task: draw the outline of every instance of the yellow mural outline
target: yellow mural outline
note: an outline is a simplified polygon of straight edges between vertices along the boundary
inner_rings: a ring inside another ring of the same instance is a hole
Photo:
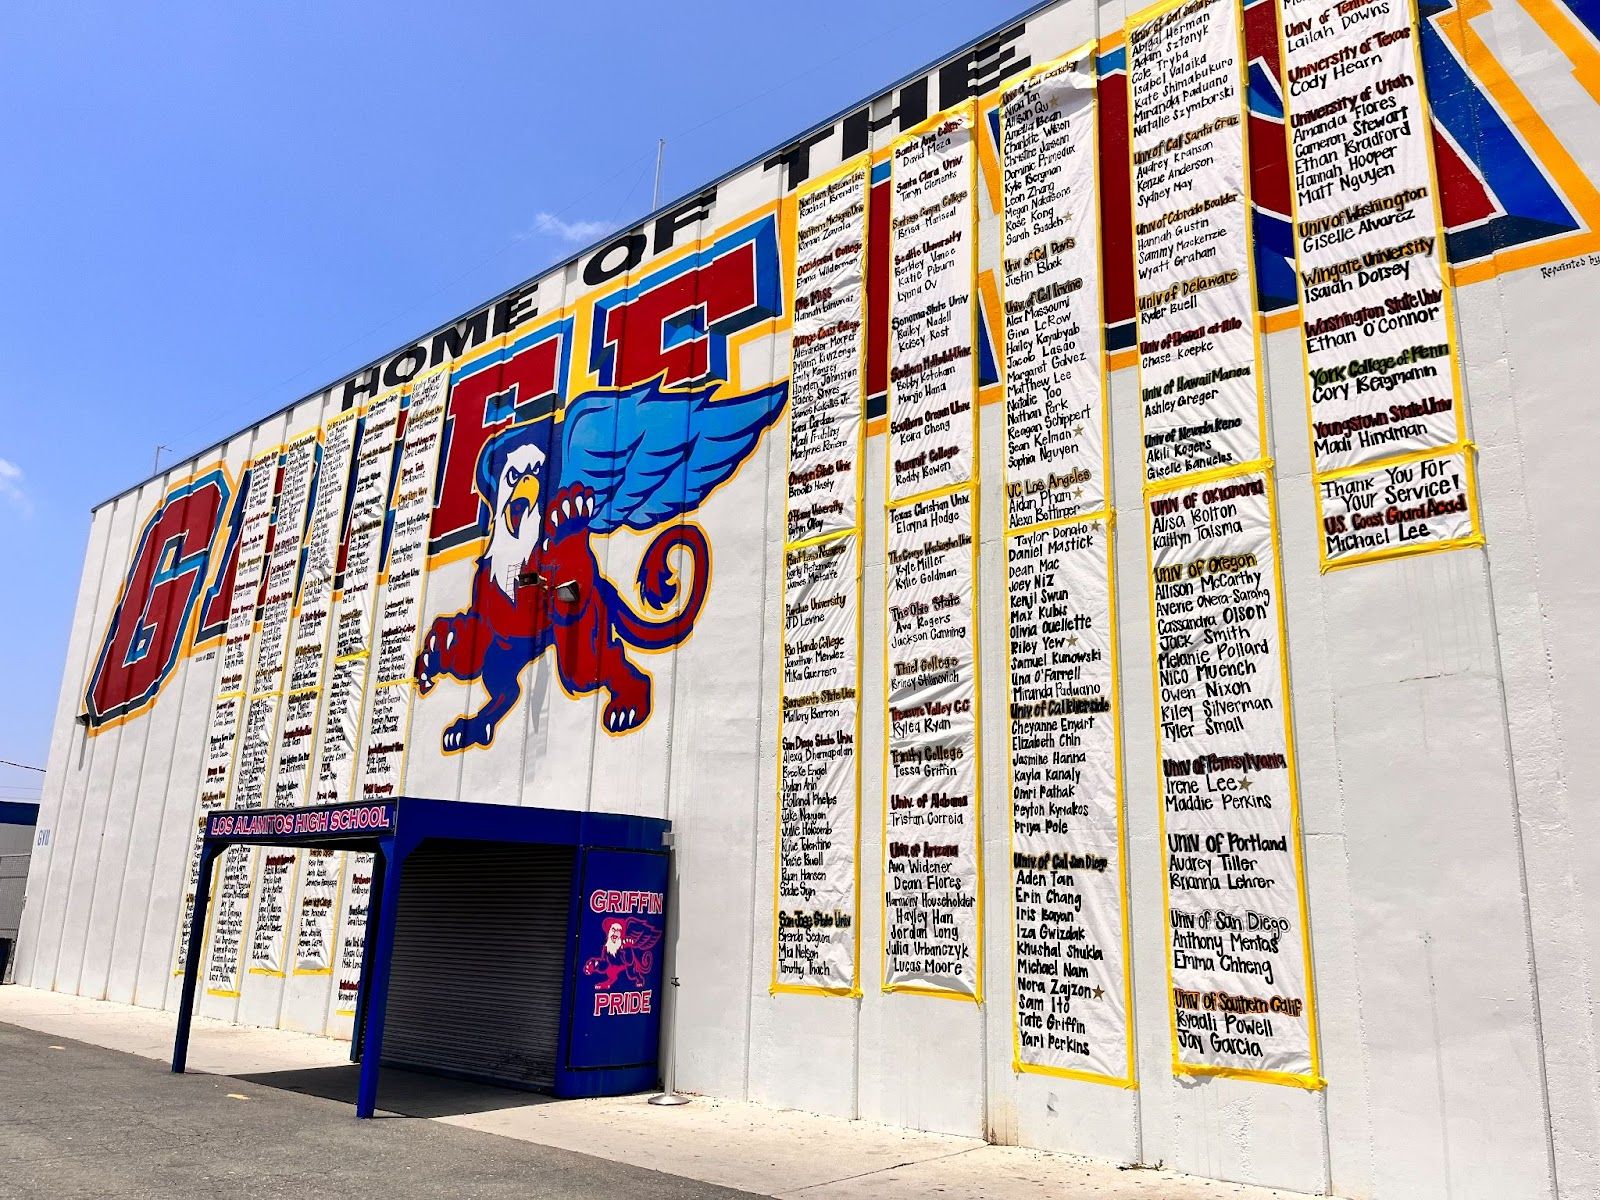
[[[223,567],[220,562],[208,561],[199,583],[199,590],[188,619],[178,636],[177,651],[167,678],[162,680],[150,698],[137,708],[98,725],[86,727],[86,737],[93,738],[146,714],[157,702],[180,665],[194,653],[193,637],[205,607],[206,594]],[[227,529],[231,507],[236,497],[238,482],[225,459],[219,459],[166,484],[159,501],[145,516],[140,528],[148,526],[166,505],[173,491],[217,470],[222,472],[228,488],[228,495],[212,536]],[[133,564],[131,560],[124,571],[117,597],[110,610],[113,614],[124,602]],[[204,643],[206,647],[216,644],[226,634],[220,634]],[[109,633],[109,624],[101,643]]]
[[[1459,0],[1453,12],[1433,22],[1441,36],[1455,52],[1466,70],[1478,80],[1509,124],[1551,176],[1587,228],[1545,242],[1496,251],[1482,259],[1451,269],[1451,281],[1459,286],[1490,279],[1504,273],[1572,258],[1600,249],[1600,189],[1590,180],[1470,22],[1492,11],[1492,0]],[[1586,63],[1574,63],[1574,75],[1588,91],[1600,86],[1600,80]],[[1536,8],[1542,0],[1524,0],[1533,19],[1544,27]]]
[[[386,467],[387,477],[382,496],[386,523],[392,511],[392,499],[396,488],[399,462],[404,445],[400,424],[414,380],[408,380],[401,386],[382,393],[368,404],[367,413],[391,399],[395,399],[394,433],[390,435]],[[355,861],[347,851],[340,865],[340,882],[336,904],[332,911],[329,974],[336,972],[342,949],[348,944],[351,928],[345,919],[343,903],[347,882]],[[331,657],[332,665],[363,660],[370,669],[373,642],[381,608],[380,589],[386,589],[386,564],[380,557],[371,587],[373,595],[366,623],[365,649]],[[376,690],[375,685],[369,686],[368,671],[363,670],[357,701],[356,738],[351,750],[346,795],[353,801],[358,783],[364,730],[371,694]],[[329,1002],[334,1006],[334,1017],[354,1017],[354,1011],[340,1008],[338,988],[335,983]],[[325,723],[319,719],[313,763],[320,757]],[[335,607],[331,622],[334,636],[337,631],[338,611]],[[363,942],[366,935],[366,919],[363,915],[361,930]],[[352,465],[359,460],[361,450],[356,447]],[[347,498],[353,517],[353,499]]]
[[[1567,58],[1572,65],[1574,79],[1596,102],[1600,104],[1600,48],[1576,20],[1566,5],[1556,0],[1521,0],[1521,6]]]
[[[1304,285],[1299,228],[1296,146],[1288,88],[1283,97],[1289,178],[1289,194],[1296,301],[1291,313],[1299,327],[1308,455],[1317,519],[1319,573],[1371,562],[1450,550],[1484,544],[1475,478],[1470,462],[1467,467],[1470,534],[1464,537],[1398,544],[1330,559],[1328,552],[1322,483],[1330,479],[1378,473],[1410,461],[1462,453],[1465,460],[1471,457],[1464,449],[1469,440],[1466,411],[1467,397],[1460,352],[1452,273],[1446,252],[1446,236],[1432,133],[1433,128],[1420,39],[1412,38],[1413,66],[1418,83],[1418,110],[1426,128],[1418,133],[1424,145],[1431,206],[1434,218],[1434,256],[1440,274],[1441,316],[1448,345],[1455,439],[1449,444],[1325,471],[1318,469],[1313,392],[1305,318]],[[1285,26],[1277,0],[1272,0],[1277,18],[1280,62],[1287,73],[1289,63]],[[1415,0],[1404,0],[1412,28],[1420,28],[1420,15]]]

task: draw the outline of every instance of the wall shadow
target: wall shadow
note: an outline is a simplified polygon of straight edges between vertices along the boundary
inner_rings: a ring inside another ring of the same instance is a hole
[[[554,1098],[542,1094],[385,1066],[381,1074],[377,1104],[379,1117],[390,1115],[425,1118],[466,1115],[554,1102]],[[351,1064],[235,1075],[239,1080],[272,1088],[320,1097],[355,1106],[360,1069],[359,1064]]]

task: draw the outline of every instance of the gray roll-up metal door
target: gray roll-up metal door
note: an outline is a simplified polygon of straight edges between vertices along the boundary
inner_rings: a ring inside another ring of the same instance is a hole
[[[453,1072],[526,1087],[551,1087],[554,1081],[574,855],[573,847],[427,841],[408,857],[403,868],[383,1046],[384,1063]]]

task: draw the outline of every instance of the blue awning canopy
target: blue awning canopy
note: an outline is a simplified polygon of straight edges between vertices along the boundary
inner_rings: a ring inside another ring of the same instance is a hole
[[[613,814],[398,797],[391,799],[298,808],[212,811],[206,819],[172,1063],[175,1074],[185,1070],[214,865],[231,846],[272,846],[373,853],[372,891],[363,950],[359,1008],[352,1040],[352,1057],[361,1060],[356,1116],[369,1118],[375,1110],[389,985],[389,962],[394,949],[402,872],[408,856],[426,841],[567,846],[579,851],[585,867],[574,873],[568,916],[569,985],[563,993],[561,1025],[564,1049],[555,1090],[558,1095],[612,1095],[653,1084],[660,1005],[652,1002],[659,989],[661,956],[648,960],[649,979],[631,971],[630,996],[644,998],[622,1005],[610,993],[593,1004],[593,1014],[577,1004],[579,950],[591,934],[590,925],[614,918],[619,897],[653,897],[636,919],[665,922],[668,820]],[[600,1053],[614,1029],[634,1047],[649,1045],[648,1061],[637,1051],[620,1059]],[[657,1014],[649,1023],[608,1024],[604,1019],[614,1013],[637,1013]]]

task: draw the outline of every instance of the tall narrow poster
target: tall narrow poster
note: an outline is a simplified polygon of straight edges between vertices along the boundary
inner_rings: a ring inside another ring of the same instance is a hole
[[[307,804],[316,728],[317,704],[324,678],[333,614],[334,591],[350,473],[360,411],[354,407],[329,420],[324,427],[324,441],[314,501],[307,531],[299,604],[291,636],[284,720],[278,734],[269,794],[273,808]]]
[[[976,497],[969,488],[941,492],[888,510],[887,730],[888,760],[885,791],[883,977],[885,990],[979,999],[981,986],[981,831],[976,618]]]
[[[364,932],[369,911],[373,872],[373,854],[352,854],[345,865],[343,893],[343,913],[332,972],[335,976],[334,1011],[340,1017],[355,1017],[360,996],[360,980],[364,951]]]
[[[1268,476],[1258,472],[1147,494],[1162,806],[1174,1070],[1183,1074],[1219,1074],[1306,1087],[1321,1087],[1315,1017],[1274,506]]]
[[[795,291],[789,411],[789,446],[785,514],[784,589],[772,991],[858,995],[859,699],[860,672],[861,476],[864,441],[865,279],[869,163],[858,158],[800,191],[796,200]]]
[[[407,409],[406,430],[395,483],[387,566],[368,681],[370,691],[357,792],[361,799],[387,799],[397,794],[402,780],[405,744],[414,692],[414,661],[417,650],[426,577],[429,529],[433,510],[435,482],[447,408],[448,368],[440,368],[414,380]]]
[[[977,408],[976,333],[976,111],[971,103],[929,119],[901,137],[892,148],[890,194],[889,367],[886,538],[886,742],[882,899],[882,989],[973,1000],[982,998],[981,793],[978,738],[976,523]]]
[[[319,433],[315,428],[291,440],[283,449],[278,497],[249,679],[249,694],[233,768],[229,808],[248,809],[260,807],[265,797],[279,706],[284,684],[291,617],[298,583],[303,532],[316,465]],[[208,994],[233,997],[239,995],[240,963],[261,849],[234,847],[223,855],[220,884],[212,910],[211,952],[206,969],[205,983]],[[293,860],[288,852],[274,851],[267,855],[269,876],[282,875]],[[281,929],[286,920],[280,903],[274,920]]]
[[[332,654],[324,684],[311,788],[315,804],[351,800],[369,655],[402,392],[393,390],[374,401],[364,415],[349,486],[350,508],[342,585],[337,595],[330,635]],[[342,863],[339,857],[314,855],[307,859],[307,878],[301,890],[296,939],[297,972],[306,973],[338,972],[340,965],[335,934],[339,902],[353,903],[359,875],[370,884],[371,864]]]
[[[1150,484],[1255,464],[1265,456],[1263,400],[1249,223],[1250,213],[1245,147],[1247,107],[1240,8],[1236,0],[1188,0],[1160,4],[1129,20],[1128,41],[1140,398],[1146,479]]]
[[[231,771],[246,699],[257,603],[266,567],[266,554],[278,476],[278,446],[252,459],[242,515],[232,592],[217,670],[217,679],[202,761],[195,830],[189,856],[182,916],[177,935],[174,975],[183,975],[188,960],[190,931],[199,878],[199,864],[207,813],[225,806],[230,796]]]
[[[1015,82],[1001,98],[1003,204],[1002,267],[1005,362],[1005,472],[1008,528],[1016,528],[1103,511],[1108,505],[1106,409],[1099,243],[1095,77],[1092,49],[1087,48]]]
[[[803,990],[850,994],[856,991],[857,850],[859,811],[859,618],[860,536],[854,532],[787,549],[784,560],[785,588],[774,968],[774,990]]]
[[[1294,169],[1297,246],[1313,459],[1323,526],[1322,563],[1327,568],[1481,542],[1449,286],[1417,19],[1412,0],[1375,0],[1355,6],[1323,0],[1282,0],[1288,124]]]
[[[1013,1060],[1016,1070],[1134,1086],[1119,714],[1117,696],[1105,376],[1103,364],[1094,48],[1092,43],[1020,77],[1001,96],[1001,155],[1004,207],[1002,252],[1005,341],[1006,608],[1013,946]]]
[[[353,474],[351,508],[342,586],[335,609],[332,636],[334,655],[330,680],[325,691],[312,784],[314,803],[323,804],[351,800],[360,722],[389,498],[396,436],[402,393],[396,390],[374,401],[365,415]]]
[[[970,481],[974,474],[976,401],[974,285],[976,281],[975,179],[976,161],[974,109],[970,104],[933,118],[904,136],[893,148],[891,173],[890,392],[887,446],[890,503]]]
[[[332,621],[333,590],[359,410],[352,408],[329,420],[324,426],[322,454],[306,535],[299,600],[290,641],[283,711],[277,734],[269,790],[271,807],[306,805],[318,707]],[[338,873],[321,869],[332,859],[332,851],[272,851],[265,862],[252,921],[247,960],[250,972],[282,975],[290,922],[287,906],[293,896],[302,864],[309,858],[318,862],[306,881],[308,895],[321,895],[330,874],[336,890]],[[301,917],[308,911],[302,899]]]
[[[865,284],[869,163],[859,158],[799,191],[796,202],[794,295],[792,327],[785,541],[789,545],[858,529],[867,312]]]

